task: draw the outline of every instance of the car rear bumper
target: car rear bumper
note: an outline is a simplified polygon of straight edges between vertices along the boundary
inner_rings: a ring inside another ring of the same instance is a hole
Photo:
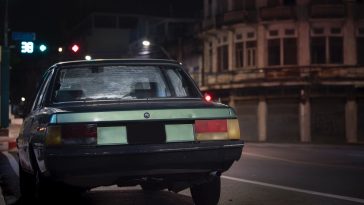
[[[215,171],[222,172],[227,170],[231,166],[233,162],[240,159],[244,143],[241,141],[220,141],[218,142],[202,142],[174,143],[154,145],[117,145],[86,147],[79,147],[45,148],[45,164],[46,170],[45,175],[55,180],[76,186],[91,187],[106,185],[117,184],[121,181],[137,179],[145,177],[153,177],[170,178],[190,176],[200,176]]]

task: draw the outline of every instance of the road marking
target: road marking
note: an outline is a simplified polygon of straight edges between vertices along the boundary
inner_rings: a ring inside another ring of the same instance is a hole
[[[354,169],[360,170],[364,170],[364,167],[351,166],[345,165],[336,165],[320,163],[310,162],[300,161],[287,159],[276,157],[269,156],[263,155],[258,154],[250,153],[243,152],[243,156],[245,155],[262,158],[274,160],[281,161],[285,162],[298,164],[309,165],[325,167],[341,168]]]
[[[278,185],[267,183],[249,180],[238,178],[227,176],[221,176],[222,178],[235,181],[246,183],[274,188],[279,189],[290,191],[298,192],[303,193],[320,196],[331,198],[339,199],[348,201],[360,203],[364,204],[364,199],[351,197],[338,195],[320,192],[302,189],[291,187],[286,186]]]
[[[2,152],[7,158],[13,170],[18,177],[19,175],[19,166],[17,161],[13,155],[6,151]]]

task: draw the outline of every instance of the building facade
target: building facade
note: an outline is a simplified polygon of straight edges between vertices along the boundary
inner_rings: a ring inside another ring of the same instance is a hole
[[[364,143],[364,118],[364,1],[343,0],[204,0],[204,14],[201,31],[199,35],[203,42],[203,65],[201,69],[192,73],[202,90],[211,93],[223,102],[235,107],[239,117],[243,139],[250,141],[316,142],[335,143]]]

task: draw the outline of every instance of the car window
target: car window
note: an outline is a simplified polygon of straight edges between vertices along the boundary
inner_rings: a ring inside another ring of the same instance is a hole
[[[194,98],[199,97],[198,92],[191,92],[194,88],[189,78],[187,78],[181,70],[172,66],[168,67],[148,66],[100,66],[98,67],[61,68],[57,76],[56,85],[53,94],[53,102],[64,102],[90,100],[125,100],[140,99],[185,97]]]
[[[53,68],[52,70],[47,71],[43,76],[38,88],[36,97],[32,106],[32,109],[30,110],[34,110],[38,108],[39,108],[43,101],[44,96],[46,92],[46,88],[47,88],[50,82],[51,74],[53,72]]]

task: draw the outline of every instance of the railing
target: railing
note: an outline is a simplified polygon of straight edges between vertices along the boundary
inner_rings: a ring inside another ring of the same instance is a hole
[[[216,18],[216,25],[219,26],[229,24],[241,23],[246,22],[256,22],[257,18],[257,14],[255,10],[236,10],[234,11],[229,11],[219,15]]]
[[[205,18],[202,23],[202,28],[208,30],[206,29],[210,29],[214,27],[215,27],[215,23],[216,19],[214,18],[208,17],[210,18]]]
[[[310,10],[310,16],[313,18],[344,18],[346,15],[345,7],[344,4],[312,4]]]
[[[278,7],[264,7],[260,9],[260,17],[263,21],[276,20],[282,20],[293,19],[297,18],[297,14],[295,9],[293,8],[295,7],[287,6],[282,6]]]
[[[239,84],[243,83],[245,85],[261,83],[268,83],[272,82],[285,83],[289,82],[300,83],[318,83],[326,81],[335,82],[341,82],[362,81],[364,85],[364,66],[309,66],[299,67],[285,67],[273,68],[255,69],[251,69],[231,71],[220,73],[211,73],[205,74],[204,86],[223,85],[228,85]]]

